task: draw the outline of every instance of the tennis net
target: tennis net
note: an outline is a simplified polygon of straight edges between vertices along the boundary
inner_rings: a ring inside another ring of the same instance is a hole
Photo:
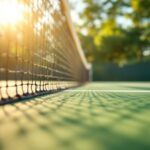
[[[86,61],[79,42],[73,27],[69,14],[68,5],[66,0],[2,0],[0,3],[0,104],[4,104],[28,98],[58,91],[68,88],[76,86],[85,82],[89,80],[90,69],[90,65]]]

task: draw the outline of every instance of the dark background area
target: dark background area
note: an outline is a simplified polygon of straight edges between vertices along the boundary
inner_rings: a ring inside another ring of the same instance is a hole
[[[95,63],[93,66],[93,80],[96,81],[129,81],[150,81],[150,71],[149,66],[150,68],[150,62],[142,62],[140,63],[132,64],[121,67],[118,66],[118,65],[111,63],[103,64]]]

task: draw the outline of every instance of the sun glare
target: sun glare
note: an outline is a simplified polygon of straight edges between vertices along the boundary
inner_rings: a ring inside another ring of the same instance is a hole
[[[11,24],[13,25],[20,21],[22,18],[23,8],[24,7],[15,0],[7,1],[9,0],[3,0],[5,1],[1,0],[3,1],[0,0],[0,25]]]

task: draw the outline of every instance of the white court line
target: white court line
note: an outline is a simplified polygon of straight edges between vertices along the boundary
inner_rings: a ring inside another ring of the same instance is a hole
[[[66,92],[111,92],[124,93],[150,93],[150,90],[73,90],[69,89],[71,90],[66,90]]]

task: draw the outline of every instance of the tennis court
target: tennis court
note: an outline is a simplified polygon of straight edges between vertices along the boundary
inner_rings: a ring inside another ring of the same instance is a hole
[[[0,149],[3,150],[42,150],[40,149],[47,150],[53,149],[64,150],[84,150],[82,149],[91,150],[121,150],[119,149],[127,150],[148,150],[150,147],[150,121],[149,117],[150,113],[150,83],[143,83],[105,82],[99,83],[91,83],[81,87],[61,92],[24,101],[9,105],[0,106]]]
[[[0,3],[0,150],[146,150],[150,149],[150,82],[90,82],[92,78],[92,65],[88,63],[82,49],[77,35],[71,20],[68,4],[66,0],[2,0]]]

